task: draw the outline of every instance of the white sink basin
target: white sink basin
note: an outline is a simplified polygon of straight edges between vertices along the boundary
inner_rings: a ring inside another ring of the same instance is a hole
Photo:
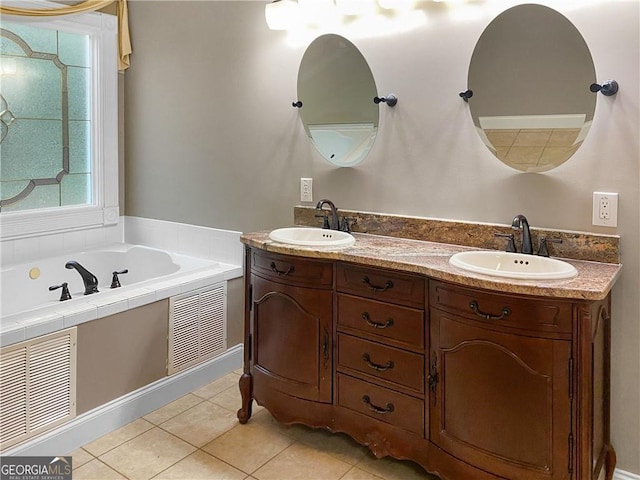
[[[344,248],[355,244],[355,238],[347,232],[317,228],[309,227],[289,227],[273,230],[269,235],[269,239],[282,243],[300,246],[311,247],[338,248]]]
[[[469,251],[457,253],[450,257],[449,261],[451,265],[471,272],[501,277],[525,279],[564,279],[571,278],[577,275],[577,271],[574,266],[566,262],[551,258],[515,253],[495,251]]]

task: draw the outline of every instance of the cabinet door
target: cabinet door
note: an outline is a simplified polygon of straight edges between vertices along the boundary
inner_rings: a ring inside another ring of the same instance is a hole
[[[431,440],[443,449],[466,462],[509,479],[529,480],[548,479],[570,479],[570,446],[571,436],[570,361],[571,343],[567,341],[507,334],[488,328],[484,324],[431,309],[431,350],[429,362],[431,392],[430,405],[430,428]]]
[[[254,384],[277,390],[297,397],[315,401],[330,403],[332,398],[331,382],[332,362],[332,291],[321,290],[280,284],[252,275],[253,296],[252,300],[253,336],[253,370]]]

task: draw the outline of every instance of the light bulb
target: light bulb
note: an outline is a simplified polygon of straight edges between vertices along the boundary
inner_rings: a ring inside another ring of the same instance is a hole
[[[292,0],[275,0],[265,6],[265,17],[268,27],[272,30],[285,30],[293,25],[297,19],[298,11],[298,4]]]

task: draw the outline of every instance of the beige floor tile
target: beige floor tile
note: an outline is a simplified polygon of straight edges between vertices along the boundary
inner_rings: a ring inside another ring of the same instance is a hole
[[[384,478],[386,480],[438,480],[438,476],[430,475],[416,463],[409,461],[400,461],[387,457],[378,459],[372,454],[368,454],[355,466],[368,472]]]
[[[384,480],[383,477],[378,476],[365,470],[361,469],[357,467],[354,467],[346,473],[340,480]]]
[[[251,473],[270,460],[294,442],[292,438],[278,432],[267,426],[257,423],[248,422],[244,425],[238,425],[203,447],[205,451],[247,473]]]
[[[172,418],[161,425],[161,428],[194,445],[200,447],[208,443],[218,436],[236,426],[238,422],[236,414],[215,404],[208,401],[205,401],[192,408]]]
[[[269,428],[271,431],[279,433],[290,436],[292,436],[291,431],[292,427],[283,424],[277,421],[266,409],[262,409],[261,411],[257,413],[252,415],[247,424],[252,423],[257,423]],[[255,401],[253,406],[256,406]]]
[[[241,406],[241,396],[239,388],[230,387],[215,395],[208,400],[219,405],[231,411],[236,412]]]
[[[156,476],[154,480],[164,479],[169,480],[242,480],[246,478],[246,474],[212,456],[202,451],[198,450]]]
[[[209,399],[229,388],[235,387],[235,388],[239,389],[238,383],[240,376],[234,373],[231,373],[202,387],[192,392],[194,394],[205,399]]]
[[[73,470],[74,470],[83,465],[94,459],[93,455],[92,455],[82,448],[79,448],[71,453]]]
[[[126,479],[126,478],[114,470],[97,459],[94,459],[74,470],[72,474],[74,480],[111,480]]]
[[[257,470],[253,475],[259,480],[281,480],[285,478],[289,480],[338,480],[350,469],[350,465],[335,458],[298,442],[293,444]]]
[[[329,454],[349,464],[354,465],[360,461],[369,451],[369,449],[359,444],[348,435],[339,433],[334,434],[324,429],[315,429],[300,425],[295,425],[289,430],[289,434],[299,441],[318,450]]]
[[[103,462],[131,479],[148,479],[171,466],[196,450],[194,447],[159,428],[154,428],[106,453],[100,457]]]
[[[158,409],[143,417],[146,420],[156,425],[158,425],[204,401],[201,397],[192,394],[188,394]]]
[[[99,456],[108,451],[145,432],[154,427],[152,424],[143,419],[138,419],[88,444],[83,447],[86,451],[95,456]]]
[[[242,400],[239,388],[233,386],[217,394],[209,399],[210,401],[219,405],[235,413],[241,408]],[[252,403],[252,414],[255,415],[264,408],[260,406],[255,402]]]

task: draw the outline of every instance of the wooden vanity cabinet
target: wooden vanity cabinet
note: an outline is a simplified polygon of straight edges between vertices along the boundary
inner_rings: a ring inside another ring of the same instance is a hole
[[[602,471],[611,480],[616,458],[609,439],[610,297],[600,301],[581,301],[507,294],[456,285],[413,274],[334,261],[282,255],[246,247],[245,367],[240,383],[243,402],[237,416],[242,424],[249,420],[253,398],[267,409],[280,421],[345,432],[378,455],[413,460],[445,480],[600,480]]]
[[[250,336],[253,367],[252,371],[254,391],[269,391],[274,390],[299,398],[317,402],[332,403],[332,362],[333,340],[332,299],[333,267],[331,263],[307,260],[264,253],[254,249],[248,257],[250,268],[250,287],[248,301],[252,318]]]
[[[431,339],[430,376],[436,379],[432,384],[430,441],[456,457],[505,478],[516,479],[569,479],[573,470],[571,455],[573,436],[571,415],[573,360],[571,356],[572,303],[522,299],[506,295],[486,293],[431,281],[430,290],[430,321]]]
[[[336,310],[337,344],[336,379],[336,405],[343,407],[416,434],[424,439],[426,419],[424,405],[425,394],[424,357],[425,334],[424,312],[425,278],[389,271],[338,263],[336,267]]]

